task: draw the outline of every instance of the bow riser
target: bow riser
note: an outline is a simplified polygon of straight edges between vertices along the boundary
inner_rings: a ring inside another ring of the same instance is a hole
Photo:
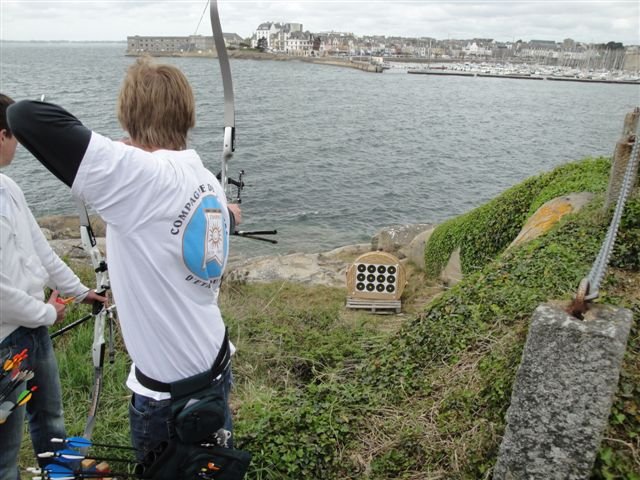
[[[90,439],[92,435],[95,424],[103,382],[103,370],[106,347],[104,334],[105,330],[105,323],[108,317],[110,322],[114,321],[112,311],[99,302],[93,302],[92,313],[94,317],[94,331],[92,347],[92,361],[94,368],[94,382],[86,425],[83,434],[84,438]],[[90,258],[96,279],[96,293],[104,296],[110,288],[110,283],[108,274],[107,265],[98,247],[84,203],[79,200],[77,202],[80,220],[80,234],[83,248]]]
[[[229,183],[228,172],[228,162],[232,159],[235,148],[235,127],[226,126],[224,130],[223,151],[221,165],[221,183],[225,191],[226,196],[229,201],[232,197],[232,184]],[[238,190],[237,198],[240,199],[240,194]],[[240,191],[242,187],[238,187]]]

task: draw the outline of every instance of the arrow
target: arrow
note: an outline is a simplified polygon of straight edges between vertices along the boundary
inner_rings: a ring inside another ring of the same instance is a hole
[[[75,296],[63,298],[64,297],[57,297],[56,299],[56,303],[66,305],[73,303],[75,299],[91,291],[91,289],[88,289]]]
[[[130,459],[119,458],[101,457],[90,456],[83,454],[78,451],[70,449],[64,449],[54,452],[44,452],[36,454],[40,458],[57,458],[66,461],[75,461],[87,459],[99,461],[108,461],[135,464],[136,462]]]
[[[109,444],[97,443],[83,437],[67,437],[66,439],[54,438],[50,440],[53,443],[61,443],[71,448],[78,448],[76,449],[84,448],[88,449],[90,446],[118,449],[123,449],[137,451],[134,447],[115,445]]]
[[[23,371],[17,371],[16,375],[10,381],[2,390],[0,393],[0,400],[3,400],[10,395],[13,390],[21,384],[34,378],[34,372],[30,370]]]
[[[93,313],[91,313],[79,319],[64,327],[59,329],[55,332],[50,335],[50,338],[53,339],[58,336],[88,320],[94,317]]]
[[[32,389],[22,391],[17,399],[16,406],[20,406],[28,402],[32,397],[32,393],[36,391],[38,387],[34,386],[30,388]]]
[[[0,425],[5,423],[6,420],[9,416],[16,408],[21,406],[27,403],[32,397],[32,393],[36,391],[38,387],[34,386],[28,390],[24,390],[18,397],[16,403],[9,401],[0,404]]]
[[[34,477],[34,479],[39,478],[42,480],[50,479],[67,480],[101,478],[121,477],[128,478],[139,478],[139,475],[127,473],[89,471],[83,470],[73,470],[62,465],[55,464],[51,464],[39,469],[27,469],[32,473],[36,474],[41,473],[45,474],[41,477]]]
[[[37,458],[62,458],[66,460],[81,460],[86,457],[75,450],[67,449],[65,450],[61,450],[54,452],[42,452],[37,454]]]
[[[33,372],[29,370],[16,370],[12,377],[7,384],[3,388],[0,392],[0,396],[7,393],[11,389],[15,386],[16,383],[20,383],[26,378],[29,373]]]
[[[13,358],[8,358],[4,361],[3,366],[3,370],[0,376],[0,378],[4,378],[12,369],[18,368],[22,361],[28,357],[27,353],[28,349],[25,348],[19,353],[13,356]]]
[[[53,479],[58,480],[73,480],[77,478],[79,478],[74,475],[62,474],[49,474],[45,472],[45,476],[37,476],[32,478],[32,480],[49,480]]]

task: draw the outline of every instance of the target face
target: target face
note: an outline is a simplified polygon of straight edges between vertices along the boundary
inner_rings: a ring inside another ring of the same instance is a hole
[[[400,298],[405,282],[404,268],[396,257],[385,252],[371,252],[358,257],[347,271],[347,288],[350,296],[371,299],[396,300]]]
[[[356,264],[356,279],[355,290],[361,292],[373,292],[395,294],[397,287],[396,282],[397,278],[396,276],[398,268],[396,265],[368,264],[364,263]]]

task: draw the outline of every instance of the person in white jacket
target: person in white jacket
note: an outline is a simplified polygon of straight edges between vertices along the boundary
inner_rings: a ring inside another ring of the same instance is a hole
[[[19,478],[18,459],[26,412],[34,451],[38,453],[57,449],[49,440],[54,437],[66,438],[60,383],[57,364],[47,327],[64,320],[66,305],[57,301],[60,292],[84,303],[103,302],[107,299],[83,285],[78,277],[52,250],[29,209],[23,193],[16,183],[4,174],[0,174],[0,362],[27,349],[27,357],[21,365],[21,370],[33,370],[34,377],[13,390],[7,400],[14,402],[21,391],[38,386],[27,406],[17,407],[0,427],[0,480],[15,480]],[[10,165],[18,143],[7,124],[6,109],[14,100],[0,93],[0,168]],[[44,286],[53,289],[49,299],[45,301]],[[6,375],[0,389],[10,380]]]

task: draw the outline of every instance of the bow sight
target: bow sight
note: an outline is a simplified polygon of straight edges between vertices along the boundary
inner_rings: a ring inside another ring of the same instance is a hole
[[[227,192],[228,202],[235,204],[241,204],[242,202],[241,193],[245,186],[243,179],[245,172],[244,170],[240,170],[237,180],[227,176],[227,185],[230,187],[235,187],[235,195],[233,198],[229,193],[229,189],[225,188],[225,192]],[[277,234],[277,230],[269,230],[247,231],[236,230],[231,234],[238,236],[268,242],[273,244],[277,244],[277,240],[260,237],[259,235],[273,235]],[[221,182],[222,172],[216,174],[216,178]]]

